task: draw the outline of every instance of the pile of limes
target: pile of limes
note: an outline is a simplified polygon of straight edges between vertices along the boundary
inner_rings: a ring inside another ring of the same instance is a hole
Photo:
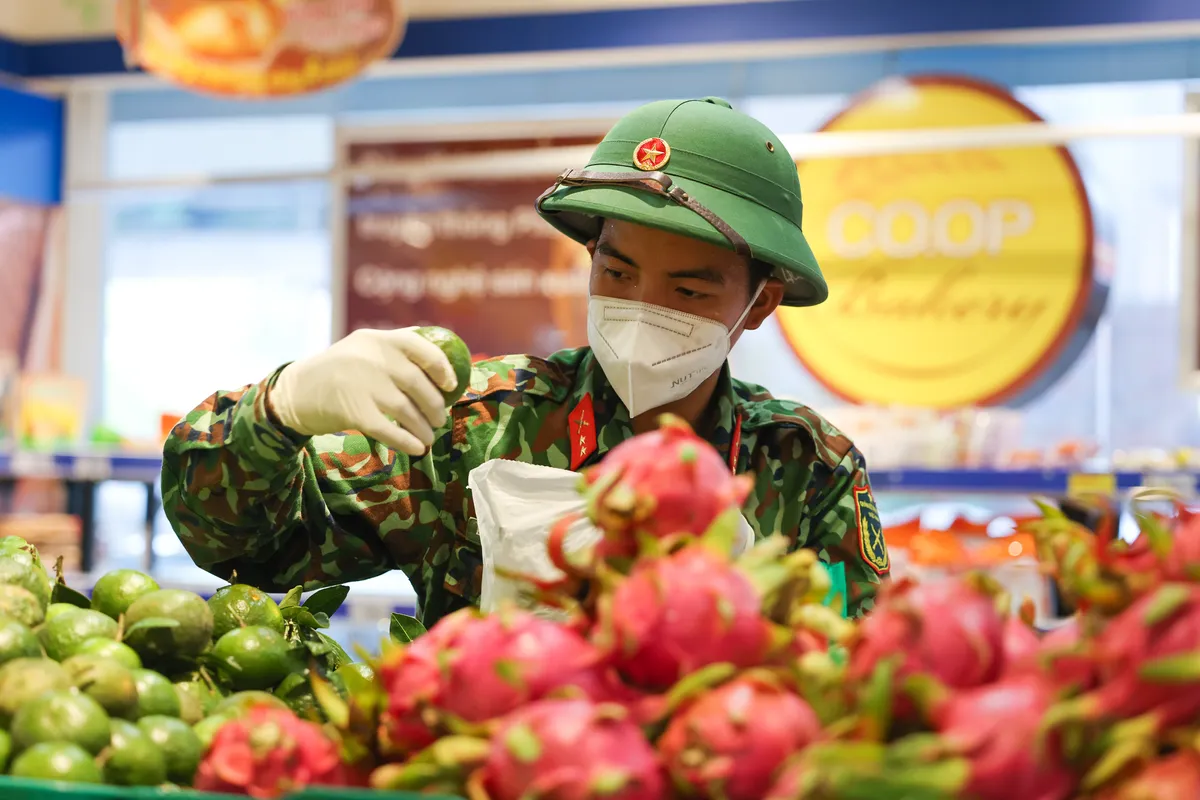
[[[343,693],[346,670],[370,677],[370,667],[352,662],[336,642],[321,632],[346,596],[346,586],[318,591],[301,604],[299,587],[278,603],[255,587],[235,583],[222,588],[207,600],[189,591],[161,588],[150,576],[133,570],[119,570],[102,575],[87,598],[49,575],[35,548],[19,537],[0,537],[0,771],[16,777],[129,786],[189,785],[206,748],[220,725],[260,703],[275,705],[320,720],[309,677],[318,674]]]

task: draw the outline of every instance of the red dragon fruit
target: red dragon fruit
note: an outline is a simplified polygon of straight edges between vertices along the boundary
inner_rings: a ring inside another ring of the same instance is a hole
[[[827,739],[811,745],[785,762],[778,772],[774,783],[764,796],[764,800],[826,800],[846,798],[922,798],[943,800],[959,797],[969,766],[961,759],[939,759],[936,742],[931,742],[929,734],[913,741],[901,739],[894,743],[851,739]]]
[[[620,582],[612,593],[600,599],[600,621],[592,637],[608,654],[627,681],[650,692],[666,690],[686,675],[710,664],[729,662],[740,668],[760,665],[773,645],[773,627],[760,613],[762,599],[751,578],[713,551],[699,545],[686,547],[666,557],[638,562],[630,576]]]
[[[857,637],[852,643],[847,676],[852,685],[866,682],[883,662],[896,658],[896,684],[913,674],[929,674],[950,688],[968,688],[988,683],[998,678],[1004,663],[1004,620],[997,608],[997,600],[981,587],[974,576],[918,584],[900,580],[885,589],[873,612],[862,620]],[[902,697],[898,697],[897,712],[904,717],[910,710]]]
[[[1090,657],[1096,669],[1099,687],[1091,693],[1067,702],[1056,711],[1057,719],[1128,720],[1145,715],[1149,730],[1158,730],[1193,721],[1200,712],[1200,669],[1195,654],[1200,648],[1200,584],[1164,584],[1156,592],[1143,597],[1107,624],[1091,642]]]
[[[821,729],[817,715],[805,701],[765,674],[748,672],[714,690],[703,694],[676,714],[658,742],[659,750],[676,784],[686,788],[686,793],[729,800],[761,800],[772,786],[781,767],[788,758],[818,739]]]
[[[765,800],[793,800],[804,797],[805,792],[804,779],[809,770],[809,765],[802,756],[792,756],[780,766],[770,787],[764,795]]]
[[[659,800],[666,796],[666,781],[659,758],[639,727],[628,718],[623,707],[577,700],[541,700],[513,712],[501,721],[484,764],[472,779],[489,800],[523,800],[536,797],[540,800]]]
[[[1059,588],[1067,600],[1082,611],[1110,615],[1120,613],[1137,599],[1154,590],[1164,579],[1163,559],[1170,547],[1170,533],[1151,515],[1143,516],[1140,536],[1131,543],[1119,539],[1116,514],[1106,507],[1095,532],[1082,525],[1071,522],[1055,509],[1046,509],[1047,518],[1026,524],[1022,528],[1035,537],[1040,561],[1053,571]]]
[[[1195,800],[1200,797],[1200,757],[1194,751],[1179,751],[1149,764],[1132,777],[1116,786],[1097,795],[1095,800]]]
[[[363,781],[341,762],[337,743],[328,737],[319,725],[299,718],[289,711],[271,707],[256,707],[241,718],[227,722],[219,728],[196,773],[194,787],[197,791],[245,795],[255,798],[277,798],[309,786],[339,786],[366,785]]]
[[[969,767],[962,795],[981,800],[1010,800],[1017,797],[1029,800],[1063,800],[1072,796],[1078,781],[1063,759],[1056,735],[1039,742],[1042,721],[1056,700],[1056,688],[1048,681],[1036,676],[1023,676],[958,692],[941,691],[926,710],[941,738],[941,747],[946,755],[965,759]]]
[[[452,722],[480,723],[500,717],[521,706],[555,692],[602,693],[605,700],[618,693],[620,686],[603,674],[602,654],[570,627],[511,608],[486,616],[470,608],[451,614],[406,647],[385,658],[378,671],[388,697],[380,723],[380,738],[388,754],[404,754],[426,747]]]
[[[1026,651],[1015,657],[1011,651],[1007,652],[1003,677],[1013,677],[1025,675],[1037,675],[1045,677],[1062,689],[1089,690],[1095,685],[1095,665],[1082,649],[1079,619],[1075,617],[1041,637],[1033,651]]]
[[[1200,514],[1180,504],[1176,504],[1177,513],[1176,522],[1169,540],[1169,549],[1164,547],[1163,566],[1163,573],[1166,580],[1186,582],[1200,580]]]
[[[637,554],[639,536],[661,539],[681,534],[701,535],[731,509],[740,509],[752,487],[753,477],[735,476],[714,448],[693,432],[685,421],[666,414],[659,429],[630,439],[613,448],[599,465],[585,473],[584,482],[590,520],[606,534],[597,554],[604,558],[631,558]]]
[[[1018,662],[1032,657],[1040,649],[1041,641],[1036,631],[1024,620],[1017,616],[1011,616],[1004,622],[1003,643],[1004,658],[1006,663]]]

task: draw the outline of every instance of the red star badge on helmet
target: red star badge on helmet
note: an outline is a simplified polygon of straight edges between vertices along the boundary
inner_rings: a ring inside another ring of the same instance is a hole
[[[667,142],[661,138],[653,137],[643,141],[635,148],[634,157],[634,163],[637,168],[646,171],[656,171],[662,169],[669,161],[671,154],[671,149]]]

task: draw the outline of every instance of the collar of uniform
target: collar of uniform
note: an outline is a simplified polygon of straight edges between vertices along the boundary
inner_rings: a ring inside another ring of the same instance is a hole
[[[597,464],[606,452],[632,436],[632,424],[627,411],[601,370],[592,352],[589,348],[577,369],[575,382],[569,402],[573,413],[586,398],[591,397],[596,437],[596,449],[578,468],[582,469]]]
[[[708,409],[702,434],[719,452],[726,464],[732,464],[736,473],[740,466],[731,456],[731,450],[736,439],[740,450],[742,425],[744,413],[741,400],[735,392],[728,362],[722,368],[721,375]]]
[[[570,408],[573,412],[589,394],[592,398],[593,410],[597,433],[596,450],[579,468],[583,469],[598,463],[606,452],[633,435],[632,423],[627,410],[614,391],[589,348],[579,366],[570,400]],[[723,366],[717,388],[698,432],[714,445],[727,464],[730,460],[730,448],[737,429],[741,402],[735,393],[728,363]]]

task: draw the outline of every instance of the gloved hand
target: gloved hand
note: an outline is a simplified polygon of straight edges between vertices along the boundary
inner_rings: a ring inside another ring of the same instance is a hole
[[[447,411],[440,387],[453,392],[457,383],[451,364],[439,348],[410,329],[389,330],[358,329],[320,353],[284,367],[268,396],[268,405],[281,424],[305,436],[355,430],[410,456],[420,457],[434,441],[434,430],[446,423]]]

